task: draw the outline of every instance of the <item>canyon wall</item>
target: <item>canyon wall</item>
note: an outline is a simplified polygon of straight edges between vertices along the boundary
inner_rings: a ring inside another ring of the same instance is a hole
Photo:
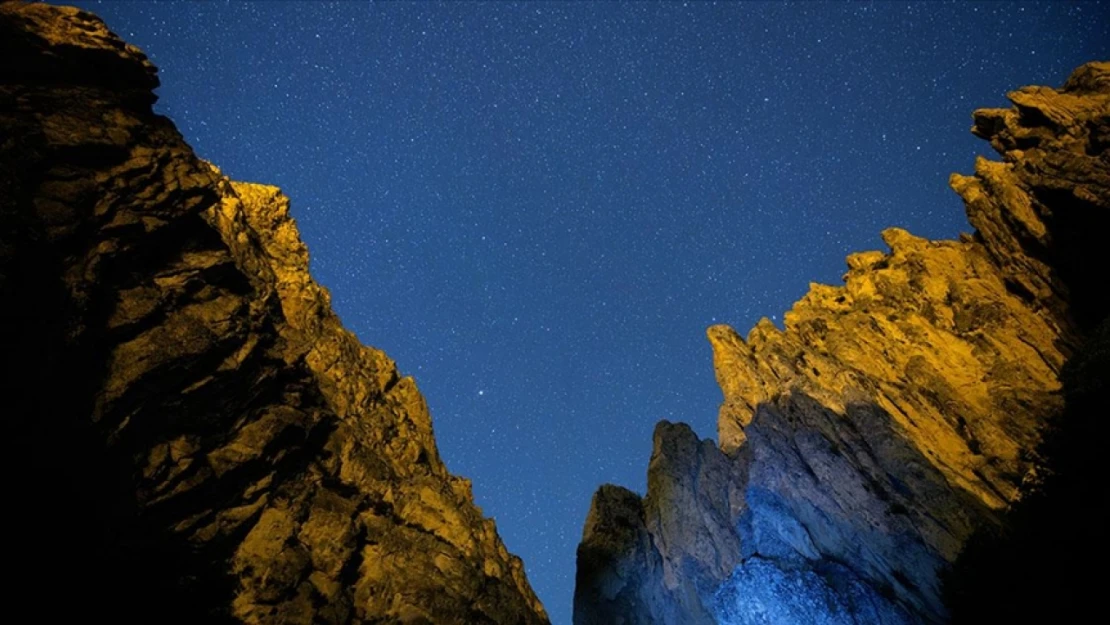
[[[949,185],[963,198],[974,234],[955,241],[928,241],[896,228],[882,233],[889,250],[850,255],[843,286],[815,285],[784,317],[784,331],[764,319],[743,338],[726,325],[708,329],[716,375],[724,396],[718,420],[718,444],[699,440],[687,427],[663,423],[657,426],[645,497],[614,486],[603,486],[594,497],[578,551],[575,622],[580,625],[608,623],[824,623],[847,624],[943,622],[948,616],[939,577],[957,558],[973,531],[998,524],[1002,515],[1038,482],[1040,441],[1064,406],[1060,372],[1110,310],[1102,239],[1110,225],[1110,64],[1096,61],[1076,70],[1061,89],[1026,87],[1009,94],[1013,108],[976,110],[972,132],[990,142],[1003,161],[977,160],[974,176],[952,175]]]
[[[507,552],[490,520],[474,505],[468,481],[450,474],[439,457],[427,408],[412,378],[402,376],[384,352],[360,344],[331,311],[328,293],[309,276],[307,252],[290,217],[288,199],[275,187],[231,181],[195,155],[168,119],[152,113],[157,72],[140,51],[117,38],[96,16],[70,8],[7,2],[0,4],[0,300],[3,311],[5,452],[11,569],[17,581],[8,594],[42,620],[137,622],[342,623],[346,622],[545,624],[546,613],[525,579],[521,560]]]

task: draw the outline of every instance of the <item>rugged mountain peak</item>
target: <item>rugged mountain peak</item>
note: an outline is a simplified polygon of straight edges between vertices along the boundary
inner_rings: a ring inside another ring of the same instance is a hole
[[[744,338],[724,324],[708,329],[715,371],[724,396],[718,420],[719,451],[668,423],[658,428],[643,505],[644,526],[655,552],[637,555],[641,561],[660,562],[661,573],[639,578],[689,600],[674,618],[735,623],[798,622],[863,623],[937,622],[946,617],[937,574],[955,560],[974,529],[996,523],[1036,474],[1036,450],[1046,428],[1062,410],[1061,370],[1110,308],[1105,287],[1090,271],[1105,264],[1098,239],[1110,224],[1110,171],[1106,159],[1110,122],[1110,63],[1091,63],[1078,69],[1061,90],[1030,86],[1010,94],[1013,108],[975,111],[973,133],[990,141],[1004,161],[977,160],[974,176],[952,176],[951,186],[964,199],[975,234],[952,241],[930,241],[894,227],[881,233],[889,250],[852,254],[842,286],[816,285],[783,316],[783,330],[764,318]],[[600,609],[579,601],[575,620],[587,623]],[[625,589],[643,601],[658,600],[658,588]],[[589,540],[606,543],[597,530]],[[629,614],[647,613],[633,604]]]
[[[360,344],[332,312],[328,294],[309,274],[308,254],[289,211],[289,200],[276,187],[232,181],[196,156],[168,120],[152,113],[155,70],[142,53],[118,39],[93,15],[71,8],[8,2],[0,4],[0,226],[0,292],[3,305],[4,385],[15,442],[6,458],[22,476],[11,495],[28,511],[15,519],[14,535],[35,548],[16,554],[24,585],[17,591],[29,600],[82,620],[110,615],[117,622],[345,623],[350,622],[543,623],[547,616],[524,576],[522,562],[505,549],[493,524],[474,504],[468,481],[450,474],[437,453],[431,419],[414,379],[402,376],[384,352]],[[60,562],[67,563],[66,602],[56,600]]]

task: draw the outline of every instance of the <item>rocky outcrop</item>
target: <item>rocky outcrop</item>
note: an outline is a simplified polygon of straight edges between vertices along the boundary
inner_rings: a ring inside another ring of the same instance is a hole
[[[709,440],[699,440],[689,426],[662,421],[655,427],[652,457],[648,472],[649,493],[646,499],[618,486],[605,485],[594,495],[578,555],[574,619],[579,623],[594,625],[617,623],[711,623],[715,620],[698,597],[712,592],[739,562],[740,545],[731,520],[732,501],[741,494],[734,487],[744,481],[732,473],[742,467],[734,464]]]
[[[1063,406],[1060,372],[1109,309],[1101,240],[1110,225],[1110,63],[1092,63],[1077,69],[1061,90],[1031,86],[1009,94],[1014,108],[976,111],[973,131],[1003,155],[1002,163],[979,159],[974,176],[953,176],[949,184],[964,200],[975,234],[956,241],[927,241],[895,228],[882,233],[890,250],[850,255],[843,287],[816,285],[785,315],[783,331],[764,318],[744,339],[726,325],[708,329],[716,374],[724,395],[718,422],[719,452],[709,442],[668,443],[670,424],[658,430],[649,476],[662,464],[675,479],[651,480],[645,499],[604,487],[595,497],[580,547],[575,623],[613,622],[614,609],[628,615],[625,623],[937,623],[947,616],[937,575],[955,561],[973,530],[993,524],[1037,479],[1039,441]],[[648,566],[629,566],[629,555]],[[624,540],[627,526],[636,540]]]
[[[7,591],[40,620],[143,622],[341,623],[354,622],[461,623],[541,623],[547,620],[518,559],[507,552],[493,525],[473,503],[468,481],[449,474],[437,453],[430,417],[416,385],[382,352],[360,344],[331,311],[327,292],[313,281],[287,199],[274,187],[230,181],[196,156],[168,120],[152,113],[157,71],[139,50],[121,41],[88,12],[39,4],[2,3],[0,15],[0,285],[3,324],[8,526],[14,582]]]

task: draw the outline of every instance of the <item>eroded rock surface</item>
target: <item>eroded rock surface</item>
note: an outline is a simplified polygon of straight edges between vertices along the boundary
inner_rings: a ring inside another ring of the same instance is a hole
[[[633,597],[627,622],[826,623],[935,623],[947,618],[937,574],[954,561],[974,529],[991,524],[1018,499],[1038,468],[1035,451],[1046,427],[1062,409],[1060,372],[1110,307],[1104,283],[1106,264],[1101,240],[1110,225],[1110,63],[1091,63],[1076,70],[1061,90],[1030,86],[1009,94],[1014,108],[975,111],[973,131],[1003,155],[1001,163],[979,158],[974,176],[953,176],[949,184],[964,199],[975,234],[956,241],[927,241],[895,228],[882,233],[890,250],[850,255],[843,286],[814,285],[784,318],[785,331],[764,319],[744,339],[726,325],[709,328],[716,374],[724,395],[718,422],[719,452],[694,443],[679,454],[660,454],[659,432],[649,476],[664,456],[669,472],[689,479],[650,480],[633,553],[638,561],[652,563],[645,571],[632,569],[607,530],[628,506],[609,509],[599,490],[580,546],[575,621],[590,624],[611,608],[604,597]],[[591,557],[600,547],[606,558]]]
[[[0,303],[3,309],[4,387],[11,489],[6,498],[17,585],[7,590],[43,620],[138,622],[346,623],[545,623],[546,614],[525,579],[521,561],[506,551],[492,522],[474,505],[467,480],[449,474],[437,452],[429,413],[415,384],[382,352],[360,344],[331,311],[328,293],[315,283],[286,198],[274,187],[230,181],[194,154],[168,119],[152,114],[157,72],[140,51],[120,40],[88,12],[39,4],[1,3],[0,16]]]

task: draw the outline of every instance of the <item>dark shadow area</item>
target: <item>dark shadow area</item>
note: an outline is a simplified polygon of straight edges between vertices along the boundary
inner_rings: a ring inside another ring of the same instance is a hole
[[[1043,217],[1053,239],[1047,260],[1068,287],[1069,312],[1080,328],[1088,329],[1097,326],[1110,309],[1110,293],[1101,280],[1092,279],[1093,269],[1102,266],[1105,262],[1104,236],[1110,229],[1110,212],[1093,202],[1078,198],[1072,190],[1052,188],[1033,188],[1033,195],[1043,206],[1052,207],[1052,212]],[[1098,181],[1085,181],[1093,186]]]
[[[4,557],[15,581],[7,585],[7,597],[35,622],[228,623],[227,615],[208,611],[208,607],[228,604],[233,589],[228,579],[212,574],[214,560],[222,563],[228,554],[198,551],[167,529],[166,519],[143,514],[136,498],[137,469],[152,438],[109,444],[109,433],[119,419],[92,422],[95,395],[102,387],[112,340],[104,329],[125,273],[142,273],[151,267],[145,258],[132,257],[115,272],[103,267],[97,286],[75,270],[96,243],[90,226],[98,196],[89,180],[128,157],[126,149],[102,149],[84,144],[64,149],[47,141],[39,118],[27,112],[42,103],[54,105],[66,96],[28,90],[25,84],[46,85],[79,79],[77,85],[141,86],[120,96],[120,102],[157,84],[153,76],[125,74],[103,54],[104,64],[78,67],[75,59],[63,58],[47,63],[34,42],[5,16],[0,22],[0,57],[5,58],[0,76],[0,354],[0,391],[5,431],[0,447],[5,469],[5,525],[9,544]],[[40,193],[44,182],[62,183],[65,197],[51,198]],[[162,241],[154,240],[143,250],[157,250]],[[111,93],[103,91],[98,96],[110,100]],[[140,96],[138,107],[150,107]]]
[[[1106,478],[1105,447],[1109,432],[1110,400],[1110,321],[1104,321],[1085,346],[1067,365],[1062,376],[1066,410],[1047,432],[1038,450],[1042,468],[1021,501],[1012,507],[998,527],[983,527],[972,536],[954,566],[943,575],[944,593],[954,624],[1007,623],[1088,623],[1103,611],[1103,575],[1098,572],[1104,552]]]
[[[10,542],[5,556],[16,581],[8,586],[9,601],[26,608],[36,621],[142,623],[221,623],[227,618],[205,611],[204,606],[225,605],[231,591],[226,581],[212,576],[204,561],[212,555],[200,553],[141,515],[135,499],[135,460],[126,448],[109,449],[103,432],[90,420],[94,395],[101,381],[106,353],[93,347],[99,342],[85,330],[90,319],[80,314],[62,282],[63,258],[75,248],[60,249],[48,243],[41,224],[37,222],[28,189],[34,189],[43,172],[36,171],[34,145],[28,152],[0,150],[4,189],[0,206],[3,252],[0,256],[0,343],[3,353],[3,413],[7,430],[1,449],[6,467],[5,524]]]

